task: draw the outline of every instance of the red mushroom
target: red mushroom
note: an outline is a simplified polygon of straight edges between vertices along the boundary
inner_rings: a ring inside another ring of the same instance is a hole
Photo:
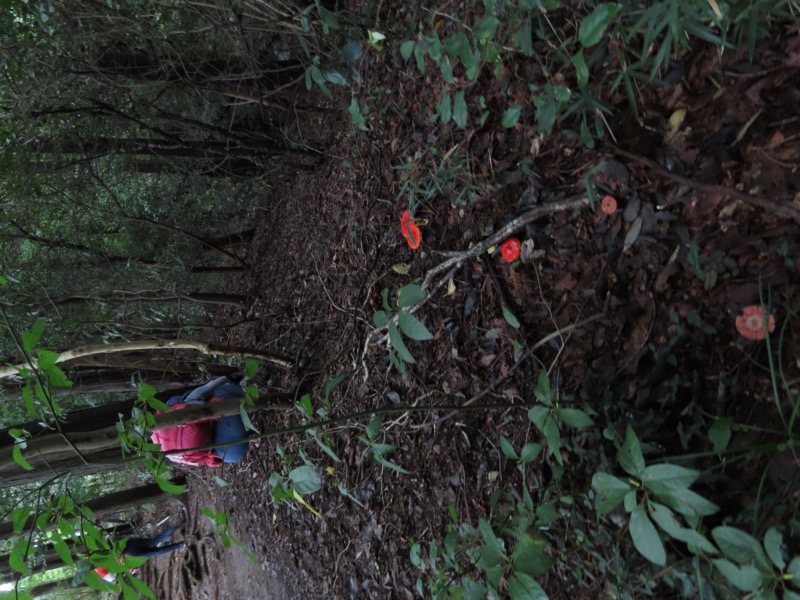
[[[519,259],[520,255],[521,243],[519,239],[515,237],[510,237],[501,245],[501,253],[505,260],[510,263]]]
[[[413,217],[408,210],[405,210],[401,217],[401,233],[411,248],[414,249],[418,248],[421,242],[421,232],[419,227],[415,222]]]
[[[735,321],[737,331],[744,337],[750,340],[762,340],[766,338],[766,331],[764,327],[764,312],[761,306],[753,305],[744,308],[741,315],[737,316]],[[774,331],[775,327],[775,316],[767,314],[767,326],[770,333]]]
[[[601,211],[606,214],[609,215],[613,214],[617,209],[617,202],[615,198],[611,195],[607,195],[601,199]]]

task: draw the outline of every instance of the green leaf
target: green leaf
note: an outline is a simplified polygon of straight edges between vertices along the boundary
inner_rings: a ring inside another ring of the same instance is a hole
[[[151,589],[142,581],[133,575],[129,573],[124,577],[132,584],[133,588],[137,591],[139,595],[144,596],[152,600],[156,600],[156,597]]]
[[[423,301],[427,296],[423,288],[417,284],[407,284],[398,290],[398,298],[397,303],[398,307],[403,308],[411,307],[416,305]]]
[[[520,453],[520,459],[523,464],[526,464],[536,459],[541,452],[542,448],[542,445],[537,443],[530,443],[525,445],[522,449]]]
[[[359,506],[363,508],[364,504],[361,502],[347,490],[347,488],[341,484],[337,484],[337,488],[340,493],[341,494],[348,498],[352,501]]]
[[[336,453],[332,449],[327,441],[325,441],[315,434],[313,438],[320,448],[332,459],[336,462],[341,462],[341,460]]]
[[[288,477],[291,481],[296,491],[302,495],[318,492],[322,485],[322,480],[317,470],[311,466],[305,465],[296,468],[289,472]]]
[[[436,107],[438,113],[443,124],[449,123],[452,118],[452,102],[449,90],[445,90]]]
[[[697,471],[675,465],[667,464],[660,464],[647,467],[641,477],[644,486],[657,494],[687,488],[696,480],[699,475]]]
[[[25,563],[25,555],[27,551],[28,545],[27,541],[23,539],[20,539],[15,547],[13,547],[9,555],[9,566],[14,570],[24,575],[28,575],[32,572]]]
[[[241,418],[246,430],[256,432],[254,433],[259,433],[258,429],[254,425],[251,420],[245,408],[246,408],[244,404],[240,404],[239,411],[240,418]]]
[[[558,412],[559,417],[563,422],[569,426],[577,429],[581,429],[593,426],[594,422],[588,414],[582,410],[571,408],[561,408]]]
[[[407,263],[398,263],[392,266],[392,270],[396,273],[400,275],[408,275],[410,271],[411,265]]]
[[[511,600],[547,600],[547,596],[545,592],[533,578],[526,574],[521,572],[517,572],[509,579],[509,595]]]
[[[386,312],[382,310],[377,310],[373,315],[373,323],[375,327],[379,329],[387,325],[390,317]]]
[[[719,507],[691,490],[683,489],[659,493],[658,496],[663,502],[677,512],[685,516],[694,517],[699,517],[711,515],[719,511]]]
[[[156,476],[156,483],[159,485],[160,489],[168,493],[178,495],[182,494],[186,489],[186,485],[178,485],[174,484],[160,476]]]
[[[647,514],[644,505],[640,504],[631,512],[630,525],[630,532],[634,545],[641,555],[658,566],[664,566],[666,562],[666,552],[662,541],[655,527]]]
[[[375,455],[374,457],[376,461],[381,465],[402,474],[409,474],[409,471],[390,461],[386,459],[379,455]]]
[[[552,131],[560,108],[553,95],[549,84],[543,93],[532,97],[532,101],[536,109],[536,120],[540,134],[545,137]]]
[[[604,472],[599,472],[594,474],[591,484],[596,493],[595,500],[595,508],[599,516],[603,516],[619,505],[627,494],[633,489],[628,483]]]
[[[539,401],[548,406],[552,406],[550,380],[549,382],[549,377],[546,371],[541,371],[538,377],[537,385],[534,391],[534,395]]]
[[[48,382],[51,386],[64,388],[72,386],[72,382],[68,379],[66,375],[59,367],[54,364],[59,357],[61,353],[40,349],[37,352],[39,366],[48,378]]]
[[[791,575],[791,579],[792,585],[800,589],[800,556],[795,556],[790,562],[786,570],[787,574]]]
[[[708,434],[708,439],[712,442],[714,452],[719,453],[723,452],[727,448],[731,438],[731,426],[734,420],[730,417],[723,417],[725,418],[716,419],[710,428]]]
[[[165,403],[155,398],[156,389],[143,381],[139,381],[137,385],[139,390],[138,395],[138,400],[147,404],[151,408],[155,410],[161,410],[166,412],[170,409]]]
[[[421,46],[418,44],[413,48],[413,53],[418,70],[421,74],[425,75],[426,71],[425,60],[423,51]]]
[[[347,79],[339,72],[335,70],[330,70],[323,73],[323,76],[325,80],[335,85],[347,85]]]
[[[745,565],[740,567],[725,559],[711,559],[714,566],[723,574],[730,584],[742,591],[753,592],[759,589],[764,583],[761,573],[754,567],[750,565]]]
[[[252,380],[255,376],[260,366],[260,361],[253,359],[246,359],[245,363],[244,372],[245,378],[248,380]]]
[[[701,552],[710,555],[718,554],[716,547],[704,536],[694,529],[683,527],[676,518],[674,514],[668,507],[656,502],[649,501],[650,515],[657,525],[666,533],[673,538],[685,543],[690,546],[690,551],[693,547]]]
[[[20,533],[27,523],[29,517],[32,511],[31,507],[24,506],[19,508],[14,509],[11,514],[11,518],[13,527],[13,533]]]
[[[305,394],[301,396],[298,402],[295,403],[295,406],[302,416],[309,420],[313,415],[313,408],[310,395],[309,394]]]
[[[350,114],[353,121],[360,130],[367,131],[370,129],[366,124],[365,119],[358,104],[354,95],[351,98],[351,102],[348,110]]]
[[[507,129],[514,127],[517,123],[519,119],[521,112],[522,107],[516,103],[511,107],[504,112],[502,119],[502,126]]]
[[[455,82],[453,74],[453,69],[452,65],[449,60],[445,58],[439,65],[443,80],[447,83],[453,85]]]
[[[421,341],[430,340],[434,337],[424,325],[410,313],[404,310],[400,310],[398,313],[398,325],[403,334],[414,340]]]
[[[44,331],[45,325],[43,319],[37,319],[32,325],[30,330],[22,333],[21,337],[24,350],[29,353],[33,350],[34,346],[39,342]]]
[[[598,4],[588,16],[583,19],[579,28],[579,40],[584,47],[590,47],[598,43],[610,22],[621,9],[621,4],[615,3]]]
[[[571,61],[576,70],[577,83],[580,88],[585,87],[588,82],[589,74],[582,51],[578,51],[575,55],[572,56]]]
[[[401,359],[407,363],[414,364],[415,360],[407,348],[397,327],[393,321],[389,323],[388,328],[389,341],[393,348]]]
[[[58,539],[53,541],[53,547],[59,557],[66,565],[70,566],[74,566],[74,560],[70,551],[69,547],[64,540]]]
[[[519,458],[511,443],[509,441],[505,436],[501,435],[500,438],[500,447],[503,454],[508,458],[515,461]]]
[[[503,315],[508,324],[517,329],[520,327],[520,323],[516,316],[512,313],[506,305],[502,305],[502,309]]]
[[[530,16],[527,16],[520,27],[513,35],[513,45],[519,49],[525,56],[529,57],[533,56],[534,52],[532,42],[532,29]]]
[[[416,45],[416,41],[412,40],[407,40],[402,42],[400,46],[400,52],[401,56],[404,60],[408,60],[412,55],[414,51]]]
[[[389,350],[389,356],[391,361],[395,366],[401,374],[405,373],[407,369],[407,364],[403,359],[399,357],[397,353],[390,347]]]
[[[642,478],[645,468],[645,464],[639,441],[632,427],[628,425],[626,431],[626,436],[618,454],[618,462],[627,473],[638,478]]]
[[[452,58],[461,57],[465,50],[466,49],[471,51],[471,46],[466,34],[462,30],[448,37],[445,41],[445,51],[448,56]]]
[[[15,462],[24,469],[28,471],[34,470],[33,468],[27,461],[23,456],[21,450],[19,443],[15,443],[12,447],[12,457]]]
[[[783,571],[786,565],[785,561],[782,555],[781,548],[783,540],[781,533],[774,527],[770,527],[765,534],[764,539],[764,547],[769,558],[777,569]]]
[[[369,440],[375,440],[381,429],[383,418],[379,416],[372,419],[368,424],[365,432]]]
[[[545,417],[549,415],[550,409],[546,407],[542,406],[534,406],[529,410],[528,414],[529,420],[535,424],[540,430],[543,428],[544,422]]]
[[[438,64],[442,59],[442,45],[437,33],[435,30],[432,35],[424,36],[424,38],[428,45],[427,51],[432,60]]]
[[[493,14],[489,14],[483,18],[477,20],[474,24],[472,31],[473,35],[477,36],[479,42],[484,43],[490,40],[495,34],[500,24],[500,20]]]
[[[468,111],[463,90],[459,90],[455,95],[454,99],[453,118],[454,121],[457,126],[462,129],[466,129],[468,122]]]
[[[313,66],[308,67],[310,74],[311,78],[317,85],[324,94],[324,95],[330,99],[332,99],[332,94],[328,89],[325,83],[325,79],[320,69],[315,65],[311,65]]]
[[[540,539],[536,539],[527,533],[523,533],[516,543],[513,554],[514,562],[518,573],[522,573],[531,577],[537,577],[542,575],[554,565],[556,560],[545,552],[547,545],[546,541]]]
[[[741,565],[754,562],[763,564],[767,561],[759,542],[751,535],[737,528],[728,526],[721,526],[712,529],[712,536],[716,542],[718,547],[727,558]]]
[[[637,505],[637,494],[635,490],[630,490],[625,496],[623,500],[623,505],[626,512],[630,513],[634,510]]]
[[[487,570],[493,567],[500,565],[503,559],[503,555],[502,542],[495,534],[488,521],[479,517],[479,530],[484,542],[480,555],[480,560],[476,563],[482,569]]]

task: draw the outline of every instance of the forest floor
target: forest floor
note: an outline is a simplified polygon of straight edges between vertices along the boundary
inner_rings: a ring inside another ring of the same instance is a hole
[[[798,280],[800,189],[800,38],[795,35],[760,51],[760,68],[754,72],[741,57],[707,48],[685,55],[677,83],[665,88],[641,87],[644,128],[623,111],[609,123],[617,144],[601,142],[592,151],[562,127],[543,140],[525,119],[508,130],[494,117],[463,130],[431,123],[439,87],[393,53],[368,53],[360,69],[372,107],[366,115],[369,131],[356,131],[348,114],[349,92],[338,95],[325,111],[297,113],[298,132],[309,145],[326,149],[319,167],[278,180],[268,192],[246,259],[253,271],[232,284],[231,291],[253,299],[245,311],[223,310],[219,321],[254,318],[217,341],[290,356],[297,365],[289,372],[265,363],[255,383],[269,388],[309,392],[315,410],[323,405],[326,382],[347,375],[330,393],[332,417],[384,407],[429,406],[431,411],[387,415],[378,437],[397,449],[386,458],[410,472],[403,474],[374,461],[362,439],[366,422],[335,426],[328,437],[338,463],[302,434],[282,435],[250,451],[244,464],[215,473],[193,473],[185,553],[152,560],[143,573],[160,598],[413,598],[418,571],[408,556],[411,543],[443,539],[453,514],[472,525],[490,512],[491,494],[521,489],[520,472],[498,447],[501,434],[516,448],[543,438],[517,404],[531,403],[539,374],[546,370],[554,387],[618,436],[630,422],[666,455],[709,450],[708,428],[716,415],[754,426],[774,424],[764,343],[746,341],[736,332],[735,319],[745,307],[767,301],[779,324],[800,311]],[[368,343],[384,287],[392,299],[400,287],[421,280],[454,252],[462,252],[529,209],[585,193],[584,175],[599,164],[595,177],[620,203],[614,215],[586,207],[546,215],[513,233],[534,245],[512,269],[497,251],[468,259],[453,272],[443,271],[432,281],[443,283],[415,313],[435,339],[407,344],[416,362],[402,375],[390,362],[387,342]],[[552,458],[543,452],[527,473],[542,502],[575,502],[569,515],[551,525],[564,532],[562,552],[576,559],[561,561],[537,580],[552,598],[593,598],[604,595],[605,577],[575,574],[582,547],[566,533],[596,519],[585,497],[596,465],[581,459],[581,447],[606,445],[599,432],[563,435],[565,473],[554,483]],[[269,477],[304,464],[301,454],[323,474],[323,488],[304,497],[313,511],[294,501],[275,503]],[[729,515],[743,506],[766,465],[751,463],[731,467],[716,483],[717,501]],[[230,530],[258,560],[252,564],[239,548],[222,549],[202,508],[231,512]],[[413,251],[399,233],[412,182],[417,188],[416,219],[427,219],[420,248]],[[471,109],[482,95],[489,105],[502,103],[495,78],[486,78],[467,91]],[[782,353],[796,377],[800,336],[796,325],[785,330]],[[298,411],[286,414],[262,413],[254,422],[264,431],[300,422]],[[767,484],[778,488],[798,474],[793,462],[768,471]],[[505,404],[509,407],[454,413],[436,406]],[[517,328],[504,317],[504,305],[518,319]],[[212,474],[229,483],[220,488]]]

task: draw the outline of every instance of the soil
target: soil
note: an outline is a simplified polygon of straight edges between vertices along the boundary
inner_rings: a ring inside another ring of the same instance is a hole
[[[360,68],[371,103],[367,131],[356,131],[347,112],[350,91],[315,102],[326,110],[298,114],[298,131],[304,142],[325,152],[312,171],[305,165],[271,184],[255,214],[256,233],[244,257],[253,268],[229,290],[251,298],[248,309],[221,311],[219,323],[251,318],[216,341],[292,357],[291,370],[264,364],[255,383],[269,389],[309,393],[316,409],[322,405],[325,384],[341,374],[348,376],[330,394],[332,416],[399,406],[431,407],[426,411],[386,415],[379,440],[397,447],[388,459],[410,472],[404,475],[374,461],[361,440],[366,422],[332,427],[329,438],[337,463],[301,433],[269,438],[240,465],[217,472],[193,472],[185,526],[188,550],[151,561],[142,573],[159,598],[414,598],[418,572],[409,559],[410,544],[444,538],[453,509],[460,519],[474,524],[489,512],[492,492],[520,488],[519,472],[498,447],[501,434],[518,449],[528,441],[544,441],[519,404],[531,402],[539,373],[547,371],[554,386],[618,435],[631,422],[667,455],[709,449],[706,431],[686,424],[715,415],[754,425],[773,422],[764,343],[747,341],[736,332],[735,319],[745,306],[767,302],[780,327],[800,311],[798,279],[800,188],[799,38],[796,33],[759,51],[758,69],[746,68],[745,57],[700,47],[681,61],[682,78],[668,88],[642,88],[642,127],[625,111],[609,124],[616,137],[588,150],[565,125],[543,141],[528,114],[516,128],[504,129],[498,118],[463,129],[431,123],[439,86],[390,53],[369,53]],[[442,284],[415,313],[435,339],[407,344],[416,362],[402,374],[390,362],[387,340],[371,334],[384,287],[392,299],[401,286],[423,280],[432,268],[529,210],[585,193],[584,174],[602,163],[595,179],[617,198],[619,208],[610,216],[590,207],[548,214],[513,233],[534,246],[513,269],[497,252],[474,258],[432,280]],[[325,474],[322,490],[305,496],[309,506],[275,502],[269,476],[303,464],[300,451]],[[412,250],[400,233],[400,215],[408,206],[408,181],[434,186],[429,173],[445,163],[456,173],[428,195],[419,193],[414,218],[427,220],[420,249]],[[552,598],[596,597],[602,588],[557,565],[538,580]],[[582,464],[572,448],[563,452],[567,468],[560,490],[580,497],[588,491],[593,465]],[[257,558],[252,564],[239,548],[224,549],[203,509],[231,512],[230,532]],[[497,80],[488,76],[467,91],[468,104],[476,115],[481,95],[496,110],[504,101]],[[744,503],[741,492],[761,472],[756,466],[728,473],[729,511]],[[299,423],[297,411],[259,414],[254,422],[264,431]],[[545,451],[531,468],[530,481],[552,481],[552,460]],[[783,331],[783,357],[799,357],[797,320]],[[488,404],[507,407],[454,412],[436,406]],[[504,306],[520,323],[514,328],[504,316]]]

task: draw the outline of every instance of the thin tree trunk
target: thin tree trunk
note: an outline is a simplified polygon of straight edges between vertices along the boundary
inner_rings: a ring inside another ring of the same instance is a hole
[[[57,432],[27,440],[25,448],[20,450],[22,456],[34,470],[26,471],[13,458],[13,447],[0,448],[0,487],[34,482],[56,474],[70,473],[74,475],[98,472],[117,467],[132,458],[123,453],[118,437],[118,428],[114,425],[83,432]],[[214,403],[206,404],[157,415],[151,431],[198,421],[239,414],[241,405],[240,398]],[[275,404],[280,400],[290,399],[290,394],[269,394],[256,399],[254,406],[248,410],[266,409],[281,410],[292,407],[288,404]]]
[[[105,516],[144,504],[176,498],[176,495],[165,492],[155,483],[145,485],[104,495],[87,501],[84,506],[92,510],[95,517],[101,519]],[[6,540],[14,536],[14,524],[10,521],[0,523],[0,540]],[[24,524],[19,533],[24,533],[34,526],[37,515],[31,515]],[[186,477],[182,475],[172,479],[171,483],[178,485],[185,485]]]
[[[62,352],[55,361],[55,364],[61,364],[73,360],[93,355],[123,352],[192,349],[207,355],[212,354],[223,356],[233,356],[263,360],[285,367],[291,366],[291,362],[287,359],[252,349],[238,348],[225,348],[198,341],[176,339],[165,341],[138,341],[86,346]],[[0,367],[0,378],[7,377],[18,373],[19,370],[28,366],[23,364],[14,366]]]

